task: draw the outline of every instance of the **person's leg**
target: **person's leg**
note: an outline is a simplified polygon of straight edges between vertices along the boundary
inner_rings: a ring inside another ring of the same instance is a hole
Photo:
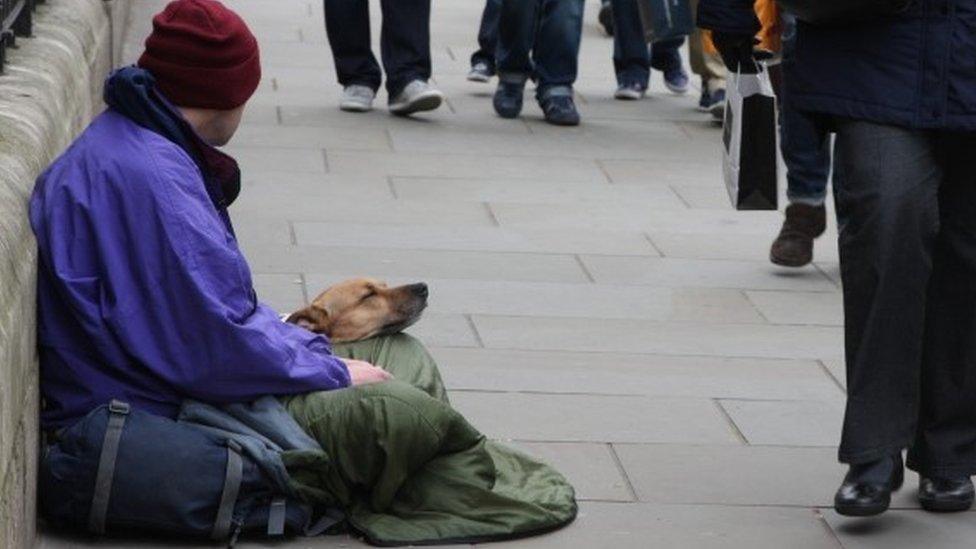
[[[498,39],[496,53],[496,64],[499,77],[503,79],[520,79],[524,82],[533,71],[530,55],[534,44],[538,23],[540,4],[541,0],[502,0],[499,13],[498,32]]]
[[[533,57],[535,72],[538,77],[538,96],[543,97],[550,88],[571,89],[576,79],[578,71],[578,57],[580,48],[584,5],[583,0],[542,0],[539,18],[539,29],[534,41]]]
[[[687,92],[690,85],[688,75],[684,68],[679,49],[684,43],[685,37],[680,37],[653,43],[651,50],[651,68],[662,72],[666,86],[672,93],[683,94]]]
[[[916,426],[926,304],[935,237],[938,230],[938,188],[944,176],[937,158],[935,144],[928,133],[864,122],[844,121],[838,125],[835,165],[843,180],[835,191],[840,227],[840,255],[844,300],[848,398],[839,455],[840,462],[860,465],[894,455],[910,445]]]
[[[327,35],[333,55],[339,83],[343,86],[362,85],[369,87],[375,92],[381,84],[382,76],[379,66],[371,50],[370,41],[370,24],[367,0],[324,0],[325,20]]]
[[[530,55],[538,26],[539,10],[541,0],[501,0],[496,55],[496,64],[499,80],[493,99],[493,106],[498,115],[504,118],[515,118],[520,114],[523,104],[525,84],[533,71]]]
[[[932,278],[928,288],[928,306],[921,387],[921,405],[917,435],[909,456],[909,466],[926,476],[940,478],[967,478],[976,473],[976,176],[972,170],[972,153],[976,148],[976,135],[947,134],[940,137],[946,176],[939,198],[941,228],[935,247]]]
[[[614,47],[613,60],[618,86],[636,84],[646,89],[649,82],[651,59],[647,43],[645,41],[644,31],[640,16],[637,0],[611,0],[612,10],[614,21]]]
[[[394,98],[401,92],[406,85],[415,80],[427,81],[431,75],[430,32],[430,0],[381,0],[383,19],[381,38],[381,53],[387,77],[387,89],[389,97]]]
[[[482,15],[478,36],[479,49],[472,56],[470,61],[472,68],[482,63],[486,65],[490,73],[494,74],[496,70],[495,58],[498,38],[498,33],[501,4],[501,0],[487,0]]]
[[[448,403],[446,390],[435,361],[420,341],[407,334],[401,333],[388,336],[380,336],[357,342],[335,344],[334,353],[340,357],[366,361],[383,368],[393,374],[395,379],[408,383],[442,402]]]

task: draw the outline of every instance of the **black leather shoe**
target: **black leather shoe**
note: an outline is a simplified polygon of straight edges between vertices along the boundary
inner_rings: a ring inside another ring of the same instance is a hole
[[[919,484],[918,497],[921,505],[925,510],[935,512],[960,512],[969,510],[972,506],[974,501],[974,486],[970,478],[966,477],[958,478],[942,478],[921,476]]]
[[[904,480],[904,469],[900,455],[884,458],[891,461],[891,467],[886,479],[878,480],[868,473],[870,467],[861,465],[852,466],[835,496],[835,510],[843,516],[864,517],[877,515],[886,511],[890,505],[891,493],[901,488]]]

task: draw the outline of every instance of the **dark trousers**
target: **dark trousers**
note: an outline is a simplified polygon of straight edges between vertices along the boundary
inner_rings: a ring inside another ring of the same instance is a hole
[[[787,195],[790,202],[811,205],[822,205],[825,200],[832,162],[830,148],[830,120],[825,115],[799,111],[790,99],[787,86],[780,86],[778,95],[780,110],[780,137],[781,151],[787,170]],[[794,62],[795,36],[796,36],[795,19],[787,13],[783,15],[783,66],[791,66]]]
[[[684,42],[684,37],[655,42],[650,50],[646,42],[644,29],[640,16],[637,0],[611,0],[614,20],[614,48],[613,59],[618,85],[637,83],[648,87],[651,67],[662,70],[672,63],[681,63],[678,50]]]
[[[431,72],[429,21],[430,17],[430,0],[381,0],[383,19],[381,33],[381,55],[387,78],[386,86],[390,97],[394,97],[410,82],[416,79],[429,80]],[[356,84],[368,86],[377,91],[382,81],[382,73],[370,46],[370,28],[368,0],[324,0],[326,28],[335,63],[339,83],[344,86]]]
[[[538,80],[540,94],[552,87],[570,87],[576,81],[583,15],[583,0],[502,0],[499,24],[497,55],[497,69],[501,78],[534,75]]]
[[[910,447],[908,466],[924,474],[940,476],[967,476],[976,474],[976,174],[972,169],[972,157],[976,149],[976,134],[956,134],[910,130],[864,122],[839,122],[836,146],[835,173],[840,179],[835,195],[840,220],[840,246],[845,314],[848,398],[839,455],[841,462],[856,463],[871,461]]]
[[[479,63],[485,63],[494,73],[496,64],[495,59],[498,37],[498,29],[502,0],[487,0],[482,15],[478,36],[479,49],[471,56],[471,67]]]

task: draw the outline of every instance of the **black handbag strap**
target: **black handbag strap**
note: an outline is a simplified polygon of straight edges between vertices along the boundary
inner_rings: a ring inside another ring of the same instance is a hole
[[[106,519],[119,445],[126,418],[130,411],[129,404],[112,399],[109,405],[109,418],[102,444],[89,517],[89,530],[96,534],[104,534]]]

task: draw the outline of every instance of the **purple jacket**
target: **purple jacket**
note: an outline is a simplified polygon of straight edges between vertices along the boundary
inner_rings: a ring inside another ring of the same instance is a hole
[[[349,374],[325,338],[281,321],[273,310],[257,301],[248,264],[240,251],[220,200],[216,203],[199,165],[180,146],[112,109],[98,116],[73,145],[40,177],[30,203],[30,218],[39,246],[38,333],[41,368],[42,422],[46,428],[65,426],[115,397],[150,412],[173,417],[184,397],[214,404],[247,401],[266,395],[286,395],[349,386]],[[228,157],[209,148],[204,156],[232,163]]]

